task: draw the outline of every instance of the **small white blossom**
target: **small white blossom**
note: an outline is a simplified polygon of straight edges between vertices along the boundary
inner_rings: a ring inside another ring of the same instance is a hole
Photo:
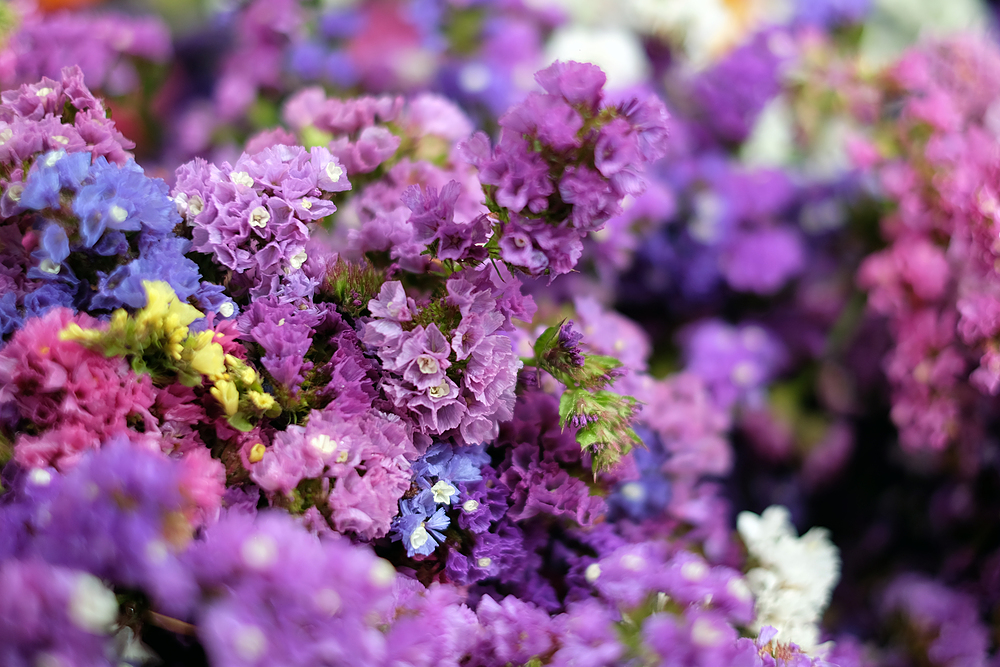
[[[230,174],[230,179],[234,184],[243,185],[247,187],[253,187],[254,183],[254,179],[246,172],[240,171],[235,171]]]
[[[118,603],[114,593],[104,586],[102,582],[93,575],[81,573],[78,577],[69,601],[68,616],[77,627],[94,634],[102,634],[109,631],[118,614]]]
[[[458,493],[457,488],[444,480],[440,480],[433,485],[431,489],[435,503],[451,504],[451,497]]]

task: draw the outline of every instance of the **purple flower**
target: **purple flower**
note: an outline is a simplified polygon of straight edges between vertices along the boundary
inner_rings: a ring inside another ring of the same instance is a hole
[[[602,90],[606,80],[606,76],[600,68],[592,64],[572,61],[565,62],[557,61],[547,68],[536,73],[534,78],[549,94],[562,96],[570,105],[584,105],[589,112],[595,113],[602,98]]]
[[[368,308],[374,317],[381,318],[397,322],[403,322],[411,320],[416,309],[413,299],[407,297],[400,281],[388,281],[382,284],[378,297],[369,301]]]
[[[399,351],[390,362],[386,360],[385,368],[401,375],[403,379],[413,384],[416,389],[422,391],[441,385],[446,379],[445,371],[451,366],[449,359],[452,350],[447,340],[433,323],[425,327],[419,326],[412,330],[402,333],[399,339]]]
[[[321,540],[283,513],[263,513],[256,518],[232,512],[208,530],[189,552],[188,560],[207,596],[199,610],[197,620],[199,636],[213,665],[311,664],[357,660],[367,664],[378,662],[386,652],[385,637],[375,626],[392,611],[394,571],[389,563],[376,557],[369,549],[332,534]]]
[[[183,513],[189,508],[184,498],[181,465],[159,453],[121,438],[105,444],[100,450],[82,458],[78,465],[61,478],[43,470],[38,479],[53,487],[45,503],[35,504],[31,493],[22,492],[18,500],[30,506],[30,536],[23,541],[24,555],[34,555],[54,564],[77,568],[122,585],[144,589],[166,613],[185,614],[194,600],[195,588],[190,575],[180,562],[180,552],[186,547],[191,528]],[[29,475],[29,485],[38,481]]]
[[[760,391],[778,370],[784,361],[785,352],[780,342],[764,329],[755,325],[746,325],[736,328],[714,320],[709,320],[696,325],[688,333],[685,345],[689,371],[702,377],[711,388],[720,406],[730,406],[739,401],[760,402]]]
[[[517,664],[525,664],[534,657],[547,654],[554,646],[552,624],[549,614],[530,603],[525,602],[513,596],[507,596],[499,604],[487,595],[480,599],[476,612],[480,624],[485,631],[478,648],[479,656],[479,664],[490,664],[494,662]]]
[[[480,179],[483,184],[496,186],[494,197],[499,205],[504,207],[515,213],[527,208],[535,214],[547,208],[548,197],[554,190],[548,165],[539,154],[529,150],[529,145],[525,139],[504,133],[492,159],[480,165]],[[477,140],[478,134],[472,138]]]
[[[737,644],[738,632],[719,615],[711,612],[701,612],[689,607],[680,617],[664,613],[657,613],[647,618],[643,625],[643,637],[646,642],[666,664],[677,664],[705,667],[734,664],[739,649]]]
[[[550,664],[559,667],[600,667],[613,664],[625,652],[625,648],[617,639],[609,610],[595,600],[588,600],[572,604],[566,613],[555,617],[552,624],[556,634],[559,647],[552,658]]]
[[[557,96],[535,93],[530,93],[523,102],[513,107],[498,120],[499,125],[515,136],[530,136],[556,151],[564,151],[581,145],[577,134],[584,124],[578,112]],[[502,136],[501,144],[505,143]]]
[[[413,227],[415,240],[425,243],[429,242],[438,236],[438,229],[443,225],[453,221],[455,205],[462,188],[457,181],[451,181],[441,189],[440,196],[435,188],[429,186],[423,195],[419,186],[412,186],[403,193],[402,200],[412,211],[409,221]]]
[[[739,232],[733,236],[720,259],[722,273],[731,287],[738,291],[772,294],[782,288],[787,281],[797,275],[805,268],[806,252],[800,237],[794,230],[783,227],[762,230]]]
[[[50,660],[58,660],[75,665],[105,665],[110,647],[110,632],[118,617],[118,603],[114,595],[98,578],[84,572],[50,565],[41,561],[6,559],[0,562],[0,587],[5,593],[0,599],[0,658],[8,665],[31,665]]]
[[[610,218],[621,213],[620,198],[625,194],[639,194],[636,192],[619,194],[612,191],[607,180],[597,173],[586,167],[569,166],[559,183],[559,193],[565,203],[573,204],[571,219],[574,227],[581,232],[596,231]]]

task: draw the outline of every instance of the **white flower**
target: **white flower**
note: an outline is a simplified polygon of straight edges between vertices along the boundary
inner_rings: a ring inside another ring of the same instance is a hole
[[[621,89],[640,84],[648,78],[651,69],[643,47],[637,35],[631,31],[619,26],[591,27],[580,25],[569,25],[557,29],[547,43],[546,60],[551,63],[557,60],[587,62],[597,65],[606,73],[608,89]]]
[[[451,497],[459,492],[453,485],[443,480],[440,480],[433,485],[431,489],[435,503],[451,504]]]
[[[746,40],[746,38],[764,26],[785,23],[791,15],[793,7],[790,0],[704,0],[697,2],[686,0],[626,0],[625,11],[633,28],[642,33],[671,38],[681,44],[689,62],[696,69],[707,66]]]
[[[100,580],[92,575],[81,573],[77,577],[69,602],[68,614],[71,621],[78,627],[89,633],[101,634],[109,631],[118,614],[118,603],[114,593],[104,586]]]
[[[742,512],[737,518],[737,529],[747,548],[751,559],[757,565],[747,573],[747,582],[755,598],[755,618],[752,628],[756,631],[767,624],[776,627],[780,641],[796,643],[807,653],[816,651],[819,635],[818,624],[829,602],[831,593],[839,578],[840,560],[836,547],[831,543],[827,529],[815,527],[799,538],[791,523],[789,511],[783,506],[771,506],[759,516],[750,512]]]

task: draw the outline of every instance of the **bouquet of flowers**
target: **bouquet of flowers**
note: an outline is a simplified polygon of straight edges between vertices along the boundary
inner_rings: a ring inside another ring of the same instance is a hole
[[[877,34],[905,35],[907,27],[886,2],[672,2],[581,3],[508,0],[278,1],[103,7],[23,0],[0,5],[0,478],[0,663],[3,667],[352,665],[764,667],[999,664],[995,620],[1000,603],[1000,500],[994,427],[1000,389],[1000,273],[996,176],[1000,171],[1000,48],[984,36],[941,38],[887,56]]]

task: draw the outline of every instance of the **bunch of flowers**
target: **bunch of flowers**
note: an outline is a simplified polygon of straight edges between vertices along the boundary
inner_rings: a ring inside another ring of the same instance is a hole
[[[905,447],[938,450],[965,437],[962,431],[979,427],[982,419],[977,413],[975,391],[994,396],[1000,388],[1000,361],[995,340],[998,332],[995,259],[993,174],[997,166],[997,141],[990,127],[989,109],[1000,81],[1000,63],[995,50],[980,44],[954,41],[909,54],[889,73],[884,97],[904,95],[900,120],[887,130],[898,156],[889,155],[876,166],[885,194],[896,209],[883,220],[882,231],[890,247],[868,257],[859,270],[858,281],[869,293],[870,306],[890,320],[896,348],[886,357],[886,372],[893,386],[893,416]],[[971,82],[963,73],[967,68],[976,73]]]
[[[643,521],[666,536],[701,523],[682,508],[713,490],[696,488],[708,466],[676,465],[701,428],[724,429],[725,419],[691,429],[655,420],[657,459],[643,464],[662,489],[637,511],[631,447],[642,442],[631,426],[640,404],[621,390],[654,393],[640,355],[609,356],[638,334],[591,303],[579,303],[585,335],[564,321],[533,338],[513,323],[533,317],[534,301],[521,293],[524,264],[508,253],[515,223],[563,257],[551,277],[571,268],[582,238],[611,213],[551,190],[551,207],[518,208],[499,185],[486,184],[487,209],[469,190],[479,183],[462,156],[475,155],[467,121],[455,128],[435,124],[435,110],[461,114],[437,98],[333,101],[309,92],[288,104],[298,134],[323,140],[306,150],[284,129],[260,137],[231,165],[197,160],[181,166],[170,198],[163,183],[145,176],[117,142],[102,151],[77,141],[57,150],[38,140],[8,160],[4,226],[12,241],[9,341],[0,351],[2,425],[11,456],[0,513],[9,536],[3,575],[52,601],[52,617],[72,627],[60,639],[4,616],[17,661],[52,654],[99,662],[104,654],[145,661],[157,630],[172,636],[165,651],[180,655],[193,634],[214,665],[357,660],[365,664],[493,664],[493,655],[565,665],[593,653],[610,662],[649,652],[740,651],[736,626],[753,619],[747,586],[737,571],[703,563],[684,547],[641,540]],[[642,189],[642,163],[657,156],[666,114],[659,102],[628,102],[599,110],[603,75],[595,67],[559,63],[538,75],[549,88],[503,118],[535,119],[515,143],[509,130],[478,168],[493,174],[515,145],[527,152],[506,167],[507,181],[532,160],[563,173],[562,184],[589,173],[613,202]],[[97,105],[68,70],[50,106],[30,123],[73,128]],[[619,641],[619,604],[650,616],[632,643]],[[615,572],[687,572],[619,593]],[[39,95],[37,83],[4,98],[7,117],[28,124],[23,107]],[[719,555],[731,552],[729,538],[703,526],[684,538],[691,549],[708,538]],[[372,245],[366,229],[393,224],[410,246]],[[502,624],[522,615],[539,620],[527,638],[512,640]],[[537,125],[553,105],[567,111],[567,131]],[[370,210],[358,227],[339,228],[346,211]],[[685,594],[684,577],[699,579],[703,569],[714,583]],[[661,641],[668,626],[688,638],[671,649]],[[422,637],[443,626],[448,637],[431,648]],[[677,598],[678,608],[648,605],[663,595]],[[628,332],[602,339],[605,321]],[[373,209],[374,197],[400,202],[387,210]],[[54,573],[43,594],[36,580],[50,569]],[[85,593],[93,607],[85,618],[77,598]],[[38,307],[45,289],[61,295]],[[514,348],[524,342],[532,351],[522,360]],[[72,506],[87,517],[70,526]],[[432,165],[434,146],[446,166]]]
[[[995,299],[998,48],[973,37],[918,46],[887,68],[889,42],[873,43],[904,18],[889,0],[583,3],[535,0],[177,3],[80,10],[63,0],[17,1],[0,9],[0,145],[0,611],[0,663],[16,665],[492,665],[921,666],[991,665],[998,658],[991,623],[1000,600],[995,416],[1000,328]]]

